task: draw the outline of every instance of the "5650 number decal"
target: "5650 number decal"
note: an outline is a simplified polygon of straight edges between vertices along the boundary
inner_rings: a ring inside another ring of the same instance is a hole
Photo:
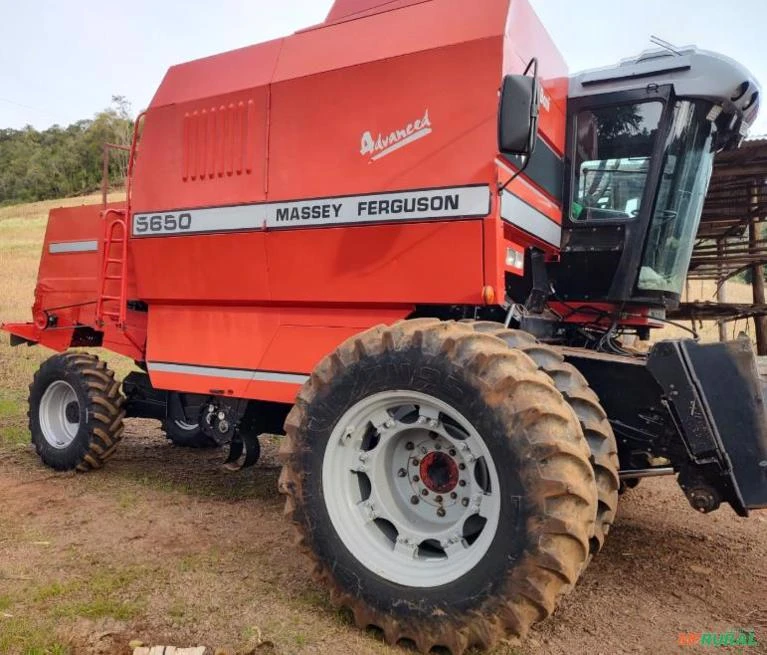
[[[173,233],[190,230],[192,225],[192,217],[191,213],[175,214],[139,215],[134,217],[134,221],[133,230],[134,234],[161,233]]]

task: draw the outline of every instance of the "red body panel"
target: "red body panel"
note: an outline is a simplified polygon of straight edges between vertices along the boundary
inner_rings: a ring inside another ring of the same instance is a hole
[[[534,243],[555,255],[557,248],[531,235],[503,213],[496,188],[515,168],[496,164],[498,92],[504,73],[521,73],[531,57],[538,57],[545,90],[540,123],[541,138],[560,157],[564,151],[567,69],[526,0],[398,0],[338,0],[324,24],[285,38],[170,68],[147,112],[137,154],[130,201],[129,298],[146,304],[149,311],[129,311],[125,333],[109,323],[96,326],[92,304],[61,314],[59,326],[82,324],[103,331],[106,345],[148,363],[152,383],[159,388],[290,402],[302,377],[342,340],[373,325],[406,317],[417,304],[474,304],[503,299],[505,271],[522,272],[506,263],[507,250]],[[100,207],[53,212],[46,241],[99,239],[99,252],[42,256],[36,308],[94,301],[102,247]],[[519,200],[556,224],[562,222],[560,202],[523,174],[509,189]],[[67,345],[49,329],[37,331],[38,341],[62,350]],[[192,231],[166,231],[166,224],[192,226]],[[317,216],[301,216],[300,200]]]

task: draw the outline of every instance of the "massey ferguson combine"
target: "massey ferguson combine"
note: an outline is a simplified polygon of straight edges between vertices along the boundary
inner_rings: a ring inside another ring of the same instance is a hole
[[[640,356],[623,341],[628,334],[645,340],[680,296],[716,151],[737,147],[757,114],[760,87],[746,69],[725,57],[692,48],[650,51],[618,65],[569,77],[565,64],[526,0],[337,0],[325,23],[282,39],[172,67],[134,131],[126,202],[51,211],[30,323],[4,325],[15,344],[41,344],[58,352],[35,374],[29,397],[31,438],[43,462],[56,470],[100,468],[116,449],[126,415],[163,419],[169,438],[183,445],[230,445],[230,469],[256,462],[259,434],[284,430],[280,489],[287,497],[286,510],[335,605],[350,608],[359,627],[378,626],[390,644],[409,639],[423,652],[442,646],[456,653],[520,634],[551,613],[603,543],[616,513],[619,489],[643,477],[673,473],[695,509],[707,513],[726,501],[741,517],[767,504],[767,423],[754,355],[747,341],[706,345],[690,340],[662,341]],[[134,359],[139,369],[120,383],[101,360],[81,348],[105,348]]]

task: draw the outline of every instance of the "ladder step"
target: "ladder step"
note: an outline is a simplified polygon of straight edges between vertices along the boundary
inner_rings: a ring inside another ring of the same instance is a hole
[[[103,277],[106,280],[121,280],[122,278],[121,276],[109,275]]]
[[[107,258],[107,263],[116,263],[121,264],[123,260],[122,259],[110,258],[108,260]]]
[[[107,301],[117,301],[121,300],[120,296],[101,295],[101,299]]]

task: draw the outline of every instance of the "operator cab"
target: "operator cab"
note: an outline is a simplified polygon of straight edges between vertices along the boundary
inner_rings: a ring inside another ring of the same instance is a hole
[[[577,74],[570,80],[567,135],[567,160],[561,260],[551,271],[558,298],[567,301],[578,300],[663,306],[677,304],[685,281],[716,152],[739,146],[758,113],[760,89],[752,75],[740,64],[720,55],[690,47],[679,50],[660,49],[647,51],[616,66]]]

